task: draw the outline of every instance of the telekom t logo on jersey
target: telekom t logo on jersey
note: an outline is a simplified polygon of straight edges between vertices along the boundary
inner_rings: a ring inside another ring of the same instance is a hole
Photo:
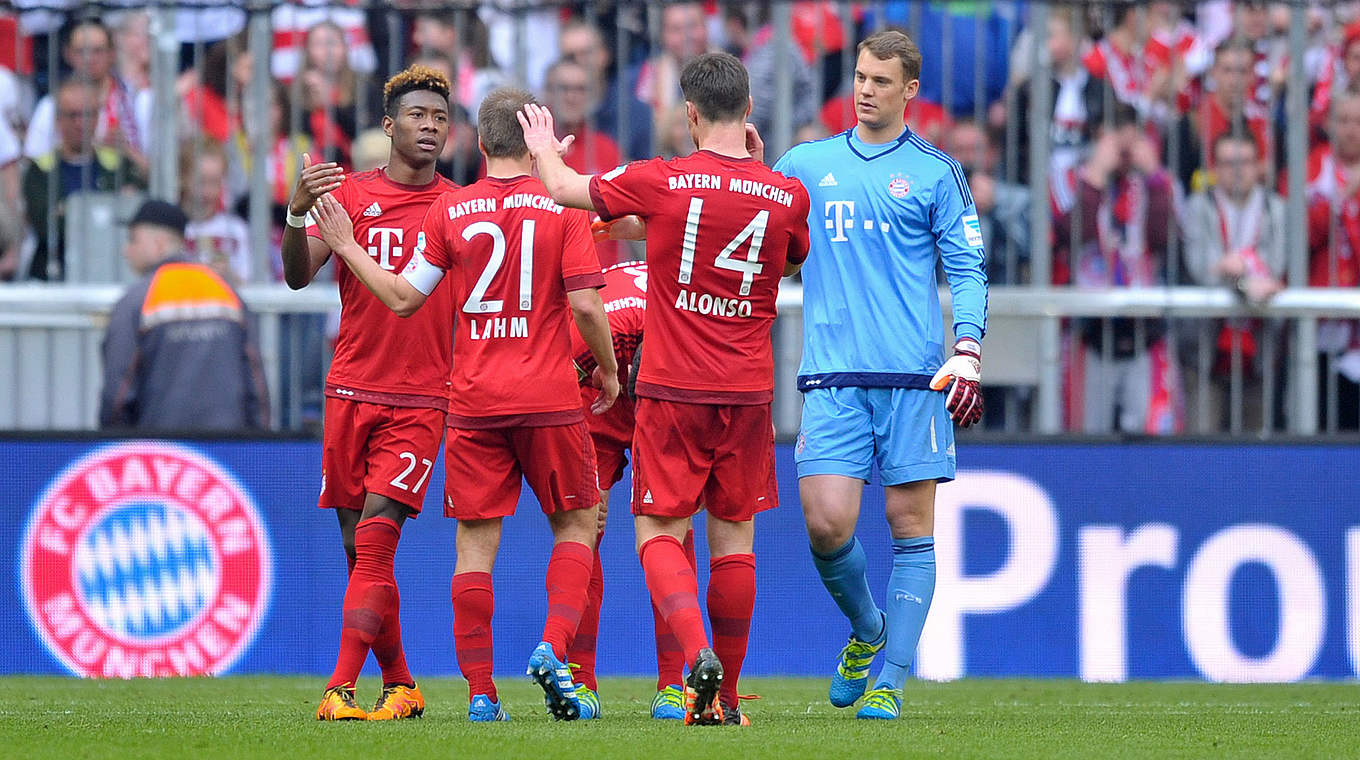
[[[846,200],[827,201],[825,213],[827,217],[825,224],[826,229],[835,231],[830,242],[845,242],[849,239],[844,232],[854,227],[854,201]]]
[[[402,245],[405,231],[401,228],[379,227],[371,227],[368,231],[368,243],[367,252],[378,261],[382,269],[389,271],[395,271],[395,266],[392,261],[393,258],[400,258],[403,254]],[[375,246],[375,237],[377,242]]]

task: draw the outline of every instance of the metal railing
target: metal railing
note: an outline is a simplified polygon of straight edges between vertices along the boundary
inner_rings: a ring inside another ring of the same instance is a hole
[[[1184,287],[1087,291],[1063,288],[1038,289],[1001,286],[990,291],[991,336],[985,343],[984,386],[1033,391],[1032,425],[1001,426],[1013,432],[1063,433],[1062,400],[1064,381],[1060,353],[1065,321],[1082,317],[1165,318],[1175,320],[1236,318],[1284,321],[1289,327],[1289,352],[1278,355],[1288,369],[1274,381],[1273,390],[1287,389],[1286,424],[1239,432],[1266,437],[1283,433],[1310,435],[1318,433],[1324,399],[1319,399],[1316,336],[1319,320],[1360,319],[1360,291],[1306,288],[1284,290],[1265,308],[1251,308],[1226,289]],[[0,289],[0,400],[0,429],[87,429],[95,427],[101,379],[99,347],[109,312],[121,293],[119,286],[23,285]],[[340,306],[336,288],[321,284],[297,292],[277,285],[245,285],[241,295],[255,315],[275,419],[286,429],[303,429],[312,422],[305,407],[319,397],[318,369],[309,375],[302,365],[330,352],[313,347],[310,358],[290,320],[329,315]],[[779,434],[789,436],[797,431],[802,400],[794,382],[801,353],[802,287],[790,281],[781,289],[776,334],[776,392],[774,415]],[[941,301],[948,310],[949,291],[941,289]]]

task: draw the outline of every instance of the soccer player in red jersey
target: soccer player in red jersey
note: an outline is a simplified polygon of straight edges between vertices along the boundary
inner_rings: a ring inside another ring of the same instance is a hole
[[[586,605],[597,525],[598,488],[593,449],[582,409],[570,351],[569,316],[573,318],[597,364],[593,375],[600,392],[591,409],[603,414],[616,399],[620,386],[608,322],[597,288],[604,285],[586,213],[557,205],[536,178],[515,114],[534,99],[522,90],[501,88],[488,95],[479,109],[479,142],[487,163],[487,178],[442,196],[429,208],[415,253],[400,275],[383,269],[350,238],[349,218],[331,198],[318,203],[320,227],[341,258],[379,299],[399,315],[413,315],[446,277],[450,282],[453,304],[438,315],[448,323],[456,321],[446,446],[446,516],[458,518],[457,561],[452,585],[455,645],[460,666],[470,685],[469,719],[476,721],[506,720],[492,677],[492,570],[500,539],[502,518],[515,512],[522,477],[528,481],[552,527],[555,543],[547,571],[548,613],[542,640],[530,657],[528,672],[543,687],[551,713],[560,720],[584,717],[566,661],[566,650]]]
[[[698,56],[685,66],[681,76],[690,132],[699,150],[686,158],[635,162],[598,176],[582,177],[557,160],[551,114],[529,105],[519,118],[545,184],[558,203],[595,210],[605,221],[633,213],[645,221],[649,270],[649,295],[637,392],[633,503],[639,552],[651,596],[680,642],[689,666],[685,722],[743,724],[737,701],[737,682],[745,654],[754,599],[753,515],[776,505],[772,420],[773,360],[770,334],[779,278],[796,273],[808,251],[808,196],[801,184],[769,170],[761,162],[759,136],[744,123],[750,106],[748,72],[734,56],[718,53]],[[707,607],[715,638],[710,649],[698,605],[696,577],[680,546],[691,516],[702,507],[709,512],[710,576]]]
[[[333,363],[326,384],[320,507],[335,509],[349,563],[349,581],[344,600],[338,660],[317,713],[318,719],[392,719],[421,716],[425,702],[407,668],[401,640],[398,591],[393,572],[394,555],[404,520],[420,511],[430,470],[442,439],[452,341],[450,321],[436,308],[409,322],[398,319],[344,267],[336,267],[342,310]],[[448,135],[449,82],[441,73],[415,65],[391,78],[385,85],[383,128],[393,141],[387,166],[345,177],[336,163],[312,164],[308,155],[290,203],[282,250],[286,281],[295,289],[306,286],[332,253],[315,225],[305,226],[304,218],[323,194],[331,195],[352,221],[359,239],[367,242],[362,254],[385,271],[398,272],[411,257],[427,210],[440,194],[457,186],[435,174],[435,163]],[[382,669],[383,688],[374,709],[367,713],[354,702],[354,685],[371,648]],[[448,287],[435,291],[431,297],[451,309]]]
[[[580,702],[591,702],[595,713],[600,714],[595,673],[596,645],[604,583],[599,547],[604,535],[610,489],[621,480],[633,445],[634,421],[634,401],[624,393],[607,413],[587,418],[595,450],[600,489],[600,514],[594,564],[586,609],[568,652]],[[628,372],[624,368],[632,365],[642,339],[646,301],[647,263],[639,261],[619,263],[605,270],[604,307],[609,320],[616,359],[621,367],[620,380],[625,382]],[[658,675],[658,691],[651,708],[653,719],[683,719],[683,693],[681,687],[685,656],[657,606],[652,605],[656,636]],[[581,374],[583,407],[590,408],[596,394],[588,380],[596,364],[578,331],[572,331],[572,354]],[[686,534],[683,544],[690,566],[696,566],[691,529]],[[641,229],[641,221],[630,217],[629,226]]]

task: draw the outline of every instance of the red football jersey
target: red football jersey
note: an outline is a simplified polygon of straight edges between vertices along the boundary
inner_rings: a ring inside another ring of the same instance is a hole
[[[615,354],[619,367],[621,383],[626,377],[626,372],[642,339],[645,313],[648,270],[646,262],[633,261],[617,264],[603,271],[604,289],[601,294],[610,326]],[[593,372],[597,363],[573,321],[571,325],[572,355],[577,365],[588,374]]]
[[[603,286],[604,280],[596,257],[586,212],[563,208],[551,200],[539,179],[522,176],[510,179],[490,178],[445,194],[428,209],[420,245],[425,261],[445,271],[453,299],[442,319],[456,319],[449,413],[449,426],[466,428],[566,424],[582,420],[576,376],[571,364],[569,291]]]
[[[708,404],[757,404],[772,401],[773,361],[770,331],[775,316],[778,287],[787,260],[798,264],[807,256],[809,197],[803,186],[753,159],[736,159],[701,150],[687,157],[636,162],[590,179],[590,192],[596,211],[606,220],[633,213],[646,220],[650,307],[646,310],[643,354],[636,391],[641,396]]]
[[[605,287],[601,294],[610,326],[614,351],[619,367],[619,382],[626,390],[627,374],[643,336],[647,281],[647,266],[645,262],[633,261],[618,264],[604,271]],[[616,442],[631,442],[634,423],[634,403],[624,391],[609,410],[600,415],[588,414],[587,421],[592,433]],[[571,332],[573,357],[577,365],[589,375],[598,365],[573,322]],[[580,396],[583,412],[595,402],[599,393],[586,378],[582,383]],[[596,437],[597,453],[602,441]]]
[[[342,304],[339,331],[325,394],[331,396],[395,406],[420,406],[443,409],[446,405],[452,338],[448,315],[452,302],[448,287],[442,284],[430,296],[426,308],[406,320],[397,316],[364,286],[342,262],[337,262],[336,275]],[[429,207],[443,192],[459,187],[439,175],[428,185],[414,186],[395,183],[380,169],[348,175],[333,195],[353,220],[355,240],[387,271],[400,272],[410,258]],[[307,228],[307,235],[320,239],[320,232],[313,222]]]

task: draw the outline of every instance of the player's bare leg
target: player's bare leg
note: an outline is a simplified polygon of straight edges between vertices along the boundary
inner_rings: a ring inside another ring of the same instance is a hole
[[[482,520],[459,520],[456,541],[457,557],[451,591],[454,614],[453,630],[459,667],[469,685],[469,721],[490,721],[509,720],[500,704],[492,675],[493,649],[492,626],[494,598],[491,574],[499,547],[502,525],[501,517]]]
[[[718,719],[727,725],[749,725],[749,721],[740,712],[738,701],[738,681],[746,654],[756,592],[755,559],[753,552],[754,524],[752,520],[732,521],[717,518],[710,514],[707,525],[710,553],[710,573],[707,594],[707,607],[713,635],[713,648],[723,667],[723,678],[718,697],[721,710],[717,711]]]
[[[356,560],[355,537],[355,529],[362,516],[362,510],[342,508],[334,508],[334,512],[337,517],[342,539],[342,544],[347,558],[347,573],[352,573]]]
[[[572,720],[581,717],[581,707],[566,659],[568,644],[576,633],[586,604],[594,559],[595,540],[598,530],[598,509],[593,505],[589,508],[554,512],[548,515],[555,542],[545,577],[548,602],[548,612],[541,641],[530,657],[526,671],[544,691],[546,704],[555,719]]]
[[[363,512],[353,521],[353,510],[337,510],[337,513],[350,513],[339,518],[348,553],[352,539],[354,561],[343,604],[341,640],[336,665],[317,713],[318,719],[361,719],[369,716],[354,704],[353,691],[357,678],[370,649],[381,648],[379,660],[384,666],[384,681],[390,675],[406,688],[399,705],[405,717],[423,712],[423,700],[415,689],[401,653],[399,619],[399,603],[393,565],[401,528],[410,509],[390,498],[369,494]],[[394,627],[395,638],[382,636],[384,629]],[[386,712],[377,719],[397,717]],[[380,697],[377,709],[383,707],[384,699]],[[385,682],[384,697],[388,694]]]
[[[685,555],[681,542],[689,527],[689,517],[675,518],[637,514],[635,521],[638,551],[651,597],[679,641],[690,668],[686,698],[686,722],[693,722],[695,714],[704,722],[721,721],[721,708],[716,701],[723,677],[723,666],[708,641],[698,603],[696,576]]]
[[[855,534],[865,482],[859,478],[830,474],[805,476],[799,479],[799,490],[813,559],[823,583],[852,627],[847,645],[841,650],[828,692],[830,702],[836,707],[846,707],[855,703],[865,692],[873,660],[886,641],[886,616],[875,604],[867,582],[865,553]]]
[[[885,487],[886,516],[892,536],[893,566],[886,597],[886,641],[883,664],[857,716],[861,718],[888,719],[896,718],[900,711],[902,690],[933,596],[935,580],[935,563],[933,533],[936,480],[929,480]]]

